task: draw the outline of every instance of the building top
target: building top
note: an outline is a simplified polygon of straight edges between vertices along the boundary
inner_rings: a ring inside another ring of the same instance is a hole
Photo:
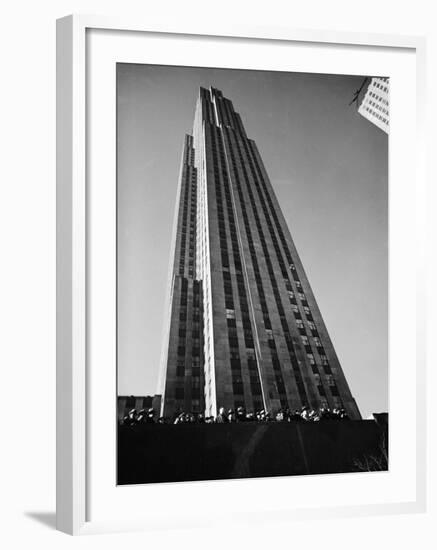
[[[196,111],[201,120],[214,124],[219,127],[226,127],[231,128],[244,137],[247,137],[240,115],[235,110],[232,102],[228,98],[224,97],[222,92],[216,88],[212,87],[208,89],[200,87],[199,93],[199,97]]]

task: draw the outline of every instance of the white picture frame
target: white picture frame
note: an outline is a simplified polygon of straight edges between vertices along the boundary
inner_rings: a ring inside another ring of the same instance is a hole
[[[285,518],[319,517],[424,511],[426,502],[425,425],[417,419],[426,416],[425,384],[424,271],[424,229],[420,221],[420,213],[424,211],[424,110],[425,40],[421,37],[348,33],[276,28],[231,27],[227,28],[202,27],[180,28],[171,25],[157,27],[143,22],[92,16],[72,15],[57,21],[57,413],[57,528],[71,535],[113,530],[144,529],[158,525],[178,525],[186,520],[169,510],[163,518],[158,509],[153,517],[118,518],[110,514],[95,520],[90,514],[90,486],[93,469],[89,451],[91,435],[88,414],[92,407],[89,372],[91,339],[87,324],[90,308],[89,267],[93,248],[89,246],[90,205],[87,184],[90,172],[87,125],[89,103],[87,48],[87,33],[92,30],[152,35],[169,42],[167,54],[172,52],[171,37],[222,38],[230,44],[234,41],[249,47],[256,44],[283,45],[289,43],[311,43],[323,47],[333,45],[344,48],[355,47],[364,49],[385,48],[408,52],[415,57],[416,72],[415,76],[416,104],[404,106],[415,111],[415,182],[410,182],[416,197],[416,209],[412,216],[415,221],[416,308],[415,317],[416,341],[414,346],[416,399],[414,465],[414,497],[370,504],[342,505],[301,508],[281,502],[275,510],[268,506],[253,513],[235,515],[234,521],[253,520],[260,518]],[[220,482],[203,482],[203,487],[186,484],[177,491],[196,492],[197,498],[202,498],[204,488],[210,485],[219,497]],[[171,495],[172,484],[142,488],[158,499],[160,492]],[[238,490],[250,490],[250,480],[238,482]],[[200,516],[192,525],[204,525],[206,520]]]

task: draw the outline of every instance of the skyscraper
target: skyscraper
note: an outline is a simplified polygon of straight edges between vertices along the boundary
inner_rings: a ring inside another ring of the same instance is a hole
[[[373,77],[370,81],[365,94],[358,110],[360,114],[388,134],[389,132],[389,78],[383,77]]]
[[[169,320],[163,359],[166,379],[161,412],[168,417],[180,411],[192,411],[215,415],[219,407],[232,408],[243,406],[248,410],[266,409],[272,412],[286,408],[295,409],[306,405],[313,408],[324,406],[345,408],[351,418],[360,419],[359,410],[351,393],[256,145],[246,134],[240,115],[234,109],[232,102],[218,90],[201,88],[197,102],[192,135],[185,136],[180,173],[174,235]]]

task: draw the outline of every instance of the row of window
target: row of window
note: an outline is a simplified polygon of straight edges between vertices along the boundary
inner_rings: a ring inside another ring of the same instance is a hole
[[[240,178],[237,165],[233,147],[230,147],[229,153],[233,169],[234,178],[239,196],[245,229],[253,266],[258,293],[263,315],[266,332],[271,335],[271,324],[265,295],[253,240],[249,221],[246,210]],[[276,386],[282,407],[288,406],[283,376],[280,368],[274,370]],[[277,353],[274,347],[271,350],[272,362],[274,362]],[[244,164],[240,165],[245,178],[247,178],[245,171]],[[230,133],[226,134],[229,140]],[[259,218],[256,223],[259,225]]]
[[[318,335],[315,323],[312,319],[311,311],[306,300],[305,294],[302,292],[298,292],[298,296],[302,304],[312,336],[315,338],[314,343],[319,353],[324,354],[324,350]],[[248,238],[249,249],[254,253],[253,242],[251,235],[250,228],[244,208],[244,201],[241,195],[241,185],[238,179],[238,169],[234,158],[232,158],[233,154],[232,148],[230,148],[229,155],[233,164],[233,167],[236,174],[236,187],[240,194],[240,202],[243,207],[242,211],[243,215],[243,220],[245,223],[245,227]],[[273,232],[273,241],[281,268],[283,274],[285,274],[284,281],[288,289],[293,292],[288,278],[288,274],[285,267],[280,250],[279,245],[274,234],[273,227],[266,207],[264,202],[264,211],[268,224],[270,223],[270,231]],[[308,353],[312,351],[310,345],[299,311],[298,307],[293,308],[296,316],[296,321],[301,321],[296,323],[303,337],[304,335],[303,344]],[[232,307],[233,303],[231,295],[232,286],[225,284],[225,292],[228,296],[227,304],[228,308],[227,317],[232,319],[228,322],[232,325],[236,320],[232,320],[235,314]],[[280,306],[279,311],[280,317],[283,317],[282,321],[285,326],[283,326],[286,338],[287,340],[288,325],[286,321],[279,295],[274,283],[273,286],[274,293],[276,294],[275,298],[279,299]],[[263,313],[266,313],[265,320],[266,330],[269,330],[269,325],[270,321],[268,316],[268,312],[266,307],[265,296],[263,295],[262,284],[260,284],[261,294],[260,298],[261,306],[266,308]],[[290,267],[294,273],[294,280],[297,288],[301,290],[301,284],[297,275],[296,270],[287,246],[286,252],[290,256],[286,259],[290,260]],[[288,340],[289,351],[292,350],[293,354],[292,363],[298,368],[292,344],[291,337],[289,337]],[[300,386],[300,390],[304,392],[305,388],[300,372],[298,370],[297,382]],[[256,260],[253,263],[255,270],[255,275],[258,283],[261,283],[261,280]],[[277,386],[279,391],[283,389],[283,380],[281,381],[278,376]],[[281,240],[284,244],[285,239],[279,224],[279,233]],[[225,232],[221,240],[225,246],[227,241]],[[229,202],[228,207],[233,205],[230,196],[227,197]],[[221,153],[221,159],[224,163],[225,158],[222,150]],[[263,197],[260,189],[258,187],[258,192],[262,201]],[[218,171],[219,164],[217,158],[215,167]],[[232,340],[233,336],[231,333],[231,342],[237,344],[237,340]],[[245,165],[243,161],[241,162],[241,166],[244,172]],[[272,344],[273,352],[276,353],[274,341]],[[224,223],[224,215],[221,217],[219,212],[219,223],[221,218]],[[224,262],[225,269],[229,267],[229,263]],[[236,234],[234,240],[231,235],[231,243],[233,239],[236,244]],[[268,252],[264,246],[264,251],[268,257]],[[222,169],[222,173],[226,176],[226,171]],[[245,175],[246,182],[248,180],[247,173]],[[290,295],[291,301],[292,301],[294,295]],[[268,194],[266,191],[267,198],[270,199]],[[278,226],[278,220],[276,219],[276,223]],[[271,212],[275,213],[273,208]],[[323,387],[320,392],[323,393]],[[224,257],[228,261],[225,254]],[[254,206],[254,211],[257,209]],[[239,151],[240,155],[241,157],[241,151]]]
[[[374,98],[379,102],[383,103],[383,104],[388,106],[389,104],[388,100],[375,93],[370,91],[369,94],[369,96]]]
[[[384,116],[374,111],[372,107],[366,106],[365,109],[374,117],[386,124],[390,123],[389,122],[389,120]]]
[[[369,99],[369,104],[377,110],[381,111],[383,113],[388,115],[388,110],[380,106],[377,102],[370,100]]]
[[[269,275],[283,331],[284,336],[292,365],[296,383],[302,402],[306,404],[307,398],[305,388],[299,367],[296,359],[295,352],[286,317],[283,307],[269,252],[262,228],[257,208],[248,177],[241,149],[237,140],[236,147],[240,157],[241,163],[244,168],[244,172],[247,189],[251,203],[259,235],[260,241],[262,246]],[[248,154],[246,141],[243,139],[243,145],[245,149],[246,157],[249,162],[252,174],[252,178],[255,184],[263,211],[264,211],[265,219],[272,235],[272,226],[265,204],[264,199],[260,191],[251,162],[250,156]],[[270,340],[269,343],[271,349],[272,359],[273,363],[277,365],[276,373],[279,373],[279,362],[277,358],[276,344]],[[276,376],[279,389],[283,386],[278,376]],[[277,242],[274,241],[276,252],[278,255],[278,249]]]
[[[230,155],[234,177],[240,200],[240,205],[245,223],[246,234],[251,253],[257,287],[258,293],[263,315],[266,330],[271,330],[271,324],[258,264],[255,251],[244,199],[239,172],[234,151],[238,154],[240,162],[240,168],[243,174],[243,179],[247,184],[248,180],[248,176],[246,168],[239,144],[237,139],[231,140],[232,132],[227,132],[228,141],[233,144],[230,148]],[[258,232],[262,246],[272,286],[274,288],[276,284],[272,266],[270,261],[269,254],[263,233],[253,194],[250,186],[246,185],[253,211]],[[283,375],[280,367],[274,368],[275,382],[282,408],[288,406]],[[272,364],[274,364],[277,357],[277,352],[275,343],[273,339],[268,339],[271,354]],[[279,295],[275,293],[274,289],[275,297],[278,307],[278,299]],[[254,257],[256,262],[253,262]]]
[[[226,159],[222,150],[218,150],[217,143],[216,128],[210,128],[211,148],[212,152],[215,177],[215,185],[217,212],[217,217],[219,233],[223,273],[229,273],[230,261],[229,263],[228,242],[225,226],[225,204],[226,208],[234,260],[240,261],[239,250],[233,213],[233,207],[227,173],[225,166]],[[228,327],[228,340],[231,351],[231,360],[232,386],[234,395],[244,395],[244,388],[242,382],[242,378],[241,363],[239,359],[239,349],[238,340],[235,328],[235,309],[232,289],[231,280],[224,277],[223,282],[225,301],[225,309],[229,312]],[[220,180],[220,174],[223,181],[223,194]],[[238,362],[234,355],[234,354],[238,354]]]
[[[249,369],[251,369],[250,383],[252,395],[255,399],[262,394],[260,379],[255,356],[249,362]],[[244,335],[246,348],[253,349],[254,345],[252,332],[247,305],[248,304],[244,304],[245,307],[241,309]],[[253,263],[257,264],[256,256],[251,237],[250,225],[247,217],[247,213],[243,210],[243,220],[248,238],[250,251]],[[245,288],[244,285],[243,275],[237,272],[236,276],[240,297],[244,295],[245,301],[247,301]],[[235,326],[235,313],[228,316],[227,312],[228,322],[228,326]],[[240,203],[241,201],[241,185],[236,177],[236,189],[240,196]],[[224,271],[223,276],[225,281],[231,279],[230,273]],[[231,162],[234,162],[232,150],[229,151]],[[240,307],[242,305],[240,300]]]
[[[185,387],[183,386],[176,386],[175,389],[175,398],[178,400],[184,400],[185,398]],[[191,398],[200,400],[201,396],[201,388],[192,386],[191,389]]]
[[[302,289],[301,284],[280,224],[274,207],[263,177],[254,151],[250,151],[245,140],[242,141],[245,148],[248,161],[257,190],[277,256],[287,289],[292,292],[288,275],[273,228],[260,186],[262,186],[280,238],[297,288]],[[325,357],[323,348],[305,296],[303,292],[297,292],[301,301],[307,318],[316,347],[320,354]],[[299,310],[296,304],[293,308],[296,318],[297,323],[301,333],[302,342],[307,352],[311,352],[311,346],[302,321],[300,318]],[[289,346],[290,355],[292,362],[296,365],[295,372],[295,376],[297,373],[297,380],[301,381],[301,376],[296,361],[294,350]],[[284,335],[287,339],[288,326],[283,325]],[[324,391],[322,386],[318,386],[320,395],[324,395]],[[301,391],[305,389],[302,382]],[[251,157],[250,152],[253,154],[253,162]],[[256,167],[257,174],[255,174],[254,167]],[[281,307],[277,311],[281,314]],[[274,292],[275,294],[275,287],[273,287]],[[292,296],[291,302],[294,301]]]
[[[191,320],[187,318],[188,309],[187,304],[187,297],[189,289],[189,283],[187,278],[181,278],[181,302],[178,332],[178,339],[176,373],[177,383],[174,396],[178,400],[184,400],[187,386],[186,367],[186,360],[188,360],[191,368],[191,378],[189,382],[189,388],[191,397],[192,409],[194,412],[200,410],[200,405],[203,401],[203,392],[201,370],[203,363],[202,336],[201,304],[202,294],[202,283],[199,281],[192,281],[192,300],[193,306]],[[187,327],[189,327],[191,339],[189,353],[187,358],[187,338],[188,334]]]
[[[383,85],[383,84],[378,82],[374,82],[374,86],[375,88],[380,89],[385,92],[388,93],[388,87]]]
[[[188,307],[187,300],[189,288],[188,278],[181,278],[181,300],[178,334],[178,338],[176,376],[180,380],[175,390],[177,399],[184,399],[184,387],[187,383],[185,366],[187,346],[187,325],[191,328],[191,338],[189,359],[191,363],[191,379],[190,383],[192,394],[192,399],[198,400],[200,405],[200,396],[202,392],[201,385],[201,367],[203,355],[201,341],[201,309],[202,283],[199,281],[192,281],[192,302],[193,306],[191,320],[187,320]]]
[[[235,290],[239,291],[235,294],[238,298],[242,318],[244,342],[246,350],[253,350],[254,346],[252,328],[250,320],[248,299],[245,286],[233,206],[233,203],[226,165],[226,158],[222,140],[218,130],[211,128],[211,146],[216,177],[215,182],[217,203],[218,225],[222,257],[223,275],[223,283],[228,331],[228,339],[231,352],[231,365],[233,393],[237,396],[244,396],[244,389],[239,352],[239,342],[235,316],[234,295]],[[233,289],[232,277],[229,269],[228,240],[225,227],[224,204],[226,209],[230,242],[232,250],[236,276],[236,290]],[[252,395],[260,395],[262,390],[257,370],[255,369],[250,378]],[[253,357],[256,366],[256,359]],[[221,173],[221,182],[219,177]]]
[[[192,166],[185,166],[183,175],[184,187],[184,193],[181,199],[180,206],[183,206],[182,210],[181,231],[181,241],[179,259],[179,275],[185,275],[185,268],[188,262],[188,276],[194,276],[194,266],[195,246],[196,238],[195,234],[196,223],[195,225],[196,212],[197,190],[197,174],[196,169]],[[188,240],[188,258],[186,256],[187,240]],[[187,238],[188,223],[190,230]],[[193,160],[194,158],[194,152],[191,148]],[[188,219],[188,212],[190,215]]]

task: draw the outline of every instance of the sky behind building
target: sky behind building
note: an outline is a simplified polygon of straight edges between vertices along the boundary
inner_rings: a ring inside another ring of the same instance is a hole
[[[155,393],[159,372],[172,228],[182,146],[185,133],[190,133],[199,86],[220,88],[240,113],[249,137],[256,141],[289,227],[347,379],[363,415],[388,409],[387,250],[387,169],[388,137],[347,105],[364,77],[169,67],[120,64],[118,70],[118,393],[141,395]]]

